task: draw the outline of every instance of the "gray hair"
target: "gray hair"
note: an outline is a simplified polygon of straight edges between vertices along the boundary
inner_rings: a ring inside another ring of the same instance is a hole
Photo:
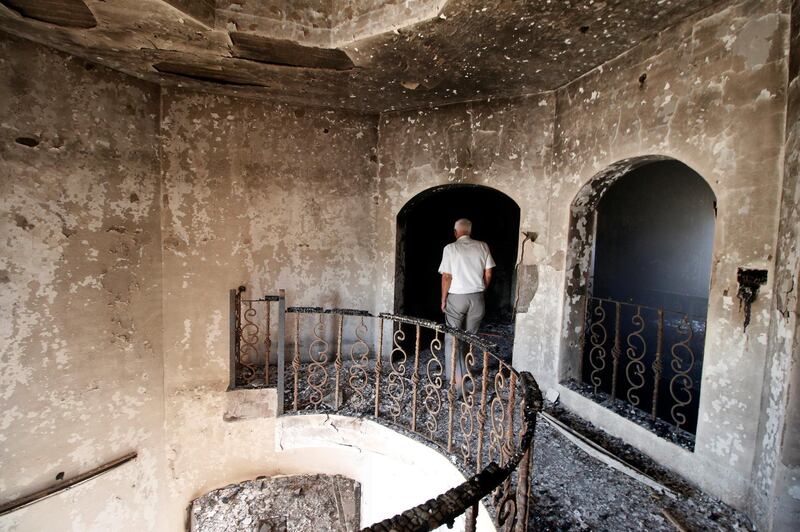
[[[471,234],[472,224],[470,220],[465,218],[461,218],[455,222],[454,230],[459,230],[467,234]]]

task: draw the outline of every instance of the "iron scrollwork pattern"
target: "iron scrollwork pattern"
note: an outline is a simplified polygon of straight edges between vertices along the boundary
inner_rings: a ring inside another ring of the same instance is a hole
[[[506,412],[506,408],[503,397],[508,393],[508,387],[507,380],[504,374],[504,368],[505,364],[501,363],[501,365],[494,377],[493,382],[494,386],[493,393],[493,397],[489,404],[489,420],[490,428],[489,435],[488,456],[490,461],[502,461],[502,454],[505,434]]]
[[[365,391],[368,381],[368,374],[370,353],[370,349],[365,339],[368,329],[363,315],[354,330],[355,338],[354,343],[350,346],[349,355],[349,376],[348,380],[350,388],[354,391],[353,399],[354,405],[360,409],[364,407],[367,400],[365,395]]]
[[[258,354],[258,348],[259,328],[254,319],[257,313],[251,302],[247,302],[247,306],[242,314],[243,320],[240,331],[240,348],[238,361],[239,363],[239,374],[244,384],[249,384],[256,376],[256,365]]]
[[[461,445],[461,451],[464,462],[467,463],[472,453],[472,436],[475,431],[474,409],[476,390],[475,378],[471,370],[476,367],[476,364],[473,344],[469,343],[469,348],[464,358],[465,373],[461,378],[460,386],[461,390],[461,400],[459,403],[459,424],[463,439]]]
[[[438,447],[463,469],[476,469],[476,479],[442,496],[441,503],[449,509],[431,519],[451,521],[442,516],[466,515],[468,530],[474,530],[481,501],[494,507],[493,518],[500,529],[524,530],[528,496],[529,460],[536,414],[541,408],[541,395],[531,375],[517,373],[508,363],[491,353],[492,345],[475,336],[428,321],[386,314],[372,316],[362,311],[308,307],[290,307],[286,312],[295,313],[293,358],[284,370],[289,372],[287,383],[279,371],[278,382],[287,385],[294,394],[292,405],[295,412],[322,409],[347,415],[367,415],[376,421],[416,433]],[[453,354],[460,342],[464,349],[464,372],[460,377],[446,380],[446,363],[454,364],[455,360],[444,356],[444,335],[453,335]],[[370,319],[375,319],[376,345],[371,347],[368,324]],[[384,344],[384,324],[392,326],[392,339]],[[420,333],[425,328],[433,335],[430,341]],[[416,331],[414,338],[408,336],[409,325]],[[340,371],[342,383],[333,384]],[[417,515],[424,510],[416,508],[409,511]],[[395,522],[402,523],[402,516],[394,516]],[[356,316],[353,328],[348,316]],[[337,394],[340,385],[347,393]],[[333,392],[339,399],[329,400]],[[409,349],[413,343],[413,359]]]
[[[677,410],[691,403],[692,397],[693,381],[690,374],[695,362],[695,356],[690,344],[693,337],[693,330],[691,322],[687,315],[681,321],[681,328],[685,329],[686,337],[681,341],[673,345],[671,349],[671,368],[675,373],[669,384],[670,393],[675,402],[670,411],[673,420],[679,428],[687,422],[686,414]],[[685,353],[685,359],[681,356],[681,352]]]
[[[329,343],[324,340],[325,326],[323,318],[324,314],[319,314],[318,321],[312,329],[313,338],[308,348],[309,360],[307,371],[307,381],[310,391],[309,401],[314,408],[318,409],[322,403],[325,397],[325,388],[329,378],[327,365],[329,358]]]
[[[661,308],[594,297],[589,297],[587,304],[583,359],[585,371],[582,376],[586,393],[595,400],[614,408],[618,412],[624,412],[617,403],[622,402],[642,410],[643,415],[633,417],[659,434],[668,433],[685,441],[691,441],[698,409],[698,372],[702,365],[702,342],[705,332],[705,316],[700,317]],[[626,343],[624,357],[619,356],[621,341]],[[660,423],[665,423],[672,426],[661,433]],[[608,363],[609,345],[614,365]],[[614,312],[606,312],[610,305]]]
[[[642,335],[645,325],[645,321],[641,312],[641,307],[637,307],[637,313],[632,317],[632,322],[636,329],[627,336],[627,347],[626,351],[629,361],[624,372],[630,385],[627,392],[627,399],[632,405],[637,406],[640,404],[640,398],[634,393],[645,385],[645,365],[643,360],[647,352],[647,344]]]
[[[607,338],[607,331],[604,323],[606,314],[601,302],[598,303],[593,312],[596,319],[592,320],[591,324],[589,328],[591,346],[588,358],[593,370],[590,377],[591,384],[594,386],[594,393],[597,393],[602,383],[601,375],[606,366],[606,350],[605,345]]]
[[[247,290],[245,285],[231,291],[231,388],[249,387],[270,387],[270,360],[273,348],[271,333],[271,305],[276,302],[280,306],[284,300],[283,291],[276,295],[266,295],[257,299],[246,299],[244,295]]]
[[[439,427],[438,418],[442,408],[442,400],[441,391],[443,387],[443,380],[444,366],[442,361],[443,351],[443,343],[440,337],[440,331],[436,330],[435,335],[430,344],[430,349],[431,357],[427,362],[425,367],[426,371],[426,379],[423,389],[423,407],[426,413],[425,420],[425,426],[428,431],[429,437],[433,438]]]
[[[389,411],[395,423],[403,411],[406,387],[405,380],[406,368],[408,357],[406,352],[402,344],[406,337],[402,322],[393,335],[393,348],[390,354],[390,369],[388,377],[387,392],[390,400]]]

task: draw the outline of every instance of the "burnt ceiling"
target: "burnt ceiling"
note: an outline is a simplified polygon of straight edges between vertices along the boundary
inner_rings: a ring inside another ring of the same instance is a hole
[[[426,107],[490,97],[537,93],[557,88],[686,17],[727,0],[219,0],[0,0],[0,30],[157,83],[324,107],[352,109],[369,112]]]

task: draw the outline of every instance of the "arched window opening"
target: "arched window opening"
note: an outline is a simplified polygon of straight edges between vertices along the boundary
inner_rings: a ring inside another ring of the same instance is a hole
[[[486,293],[486,314],[481,328],[509,339],[513,317],[514,272],[518,249],[520,207],[509,197],[496,189],[475,185],[446,185],[426,190],[413,198],[402,208],[397,217],[397,236],[395,290],[395,313],[443,322],[443,315],[440,308],[440,277],[438,270],[444,246],[453,241],[453,225],[458,218],[466,217],[473,222],[473,237],[488,243],[496,263],[491,284]]]
[[[579,373],[581,389],[595,400],[622,414],[635,419],[661,435],[692,447],[697,423],[716,212],[716,197],[706,181],[689,167],[675,160],[660,160],[637,165],[616,174],[594,190],[599,192],[584,211],[587,268],[584,278],[586,284]]]

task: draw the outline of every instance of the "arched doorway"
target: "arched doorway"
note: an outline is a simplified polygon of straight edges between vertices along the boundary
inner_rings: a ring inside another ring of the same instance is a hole
[[[696,430],[716,213],[716,197],[707,182],[691,168],[676,160],[661,158],[644,158],[620,163],[597,176],[581,190],[573,203],[568,283],[568,314],[575,321],[580,320],[582,334],[573,342],[576,366],[571,375],[588,395],[612,409],[643,422],[656,432],[688,441]]]
[[[426,190],[411,199],[399,212],[397,218],[396,270],[395,281],[395,312],[439,322],[444,321],[440,306],[440,277],[438,270],[444,246],[453,241],[453,224],[458,218],[467,217],[473,222],[473,238],[487,242],[497,265],[493,273],[492,283],[486,295],[486,314],[483,324],[510,324],[513,319],[513,295],[515,263],[517,257],[520,216],[519,206],[508,196],[493,188],[475,185],[445,185]]]

